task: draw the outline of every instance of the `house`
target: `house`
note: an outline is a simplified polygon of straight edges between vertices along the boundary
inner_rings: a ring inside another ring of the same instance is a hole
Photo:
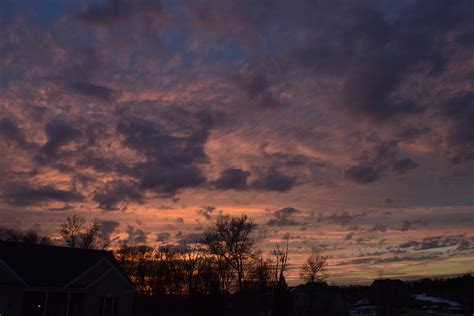
[[[0,316],[128,316],[132,314],[133,295],[135,291],[135,286],[121,269],[111,252],[100,250],[95,250],[5,242],[0,242]]]
[[[293,299],[293,315],[296,316],[330,315],[347,315],[347,310],[340,293],[339,287],[335,286],[330,286],[325,283],[308,283],[306,284],[297,286],[292,288],[291,292]]]

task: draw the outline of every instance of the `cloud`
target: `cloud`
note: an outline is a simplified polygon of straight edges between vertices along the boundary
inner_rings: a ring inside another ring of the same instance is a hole
[[[405,158],[405,159],[398,160],[394,162],[393,166],[393,170],[400,174],[406,173],[407,172],[412,169],[417,168],[419,165],[415,162],[409,158]]]
[[[420,241],[410,241],[400,244],[399,247],[403,249],[412,247],[416,250],[426,250],[440,248],[459,246],[466,242],[470,243],[472,241],[468,236],[467,238],[463,235],[454,235],[452,236],[433,236],[424,238]]]
[[[144,197],[141,192],[137,191],[137,184],[132,182],[127,182],[120,180],[116,180],[114,181],[110,181],[105,184],[103,188],[96,192],[93,197],[93,200],[99,203],[99,208],[110,211],[118,209],[117,204],[120,202],[136,202],[141,204],[144,203]]]
[[[363,66],[353,72],[346,82],[342,92],[344,102],[346,106],[357,112],[367,116],[377,121],[384,121],[400,115],[418,114],[423,111],[416,103],[410,100],[393,101],[388,99],[390,94],[400,82],[403,72],[399,70],[399,66],[387,60],[376,63]]]
[[[421,226],[426,226],[428,223],[428,221],[424,220],[414,220],[412,221],[408,220],[404,220],[402,224],[400,225],[399,230],[402,231],[407,231],[416,229],[420,227]]]
[[[268,79],[267,72],[264,70],[255,69],[252,71],[245,71],[242,77],[240,78],[239,83],[240,86],[247,96],[261,108],[272,108],[281,106],[282,104],[273,94],[271,91],[271,84]]]
[[[250,173],[237,168],[230,168],[223,170],[219,178],[215,182],[216,189],[220,189],[224,190],[229,189],[242,190],[247,188],[247,180],[250,174]]]
[[[196,211],[196,213],[202,216],[208,221],[210,221],[212,218],[212,214],[215,210],[216,208],[213,206],[206,206]]]
[[[326,221],[339,224],[344,226],[357,219],[365,216],[370,213],[367,211],[355,213],[350,213],[346,211],[343,212],[322,216],[321,215],[318,219],[319,222],[324,221]],[[356,230],[359,228],[356,226],[352,227],[350,228]]]
[[[87,7],[85,10],[77,15],[78,19],[85,23],[97,26],[104,26],[102,27],[110,26],[119,22],[126,21],[135,16],[139,18],[144,18],[148,16],[161,16],[164,12],[162,4],[160,0],[106,0],[101,4]]]
[[[373,233],[378,232],[386,232],[389,227],[389,225],[379,224],[378,224],[374,226],[369,229],[368,231]]]
[[[8,188],[4,188],[4,192],[2,195],[2,200],[10,205],[19,206],[24,206],[40,204],[53,201],[57,201],[66,203],[71,202],[80,202],[84,200],[84,196],[79,192],[75,190],[65,190],[56,188],[52,185],[38,186],[31,186],[28,184],[10,184]]]
[[[287,207],[285,208],[279,209],[273,212],[273,214],[274,218],[269,220],[268,219],[267,225],[272,226],[287,226],[300,225],[298,222],[291,218],[294,215],[301,213],[301,211],[295,208],[291,207]]]
[[[42,146],[40,151],[42,155],[37,158],[41,161],[47,163],[49,159],[55,158],[58,155],[61,148],[63,146],[79,140],[81,138],[82,134],[80,130],[72,126],[72,124],[60,119],[56,119],[47,123],[44,128],[47,138],[47,142]]]
[[[90,97],[100,99],[105,101],[109,101],[112,97],[114,92],[112,89],[102,86],[93,84],[89,82],[80,81],[76,81],[78,82],[74,82],[71,86],[71,89],[76,92]]]
[[[148,239],[147,237],[147,233],[144,231],[140,229],[135,228],[134,226],[128,225],[127,228],[127,236],[128,234],[127,240],[125,240],[126,243],[137,244],[142,244],[146,243]]]
[[[162,232],[164,233],[158,233],[156,237],[156,241],[159,242],[166,242],[170,240],[171,236],[171,234],[167,232]]]
[[[381,176],[380,171],[375,168],[365,165],[354,165],[345,170],[344,175],[345,178],[354,182],[361,184],[368,184],[377,181]]]
[[[120,225],[120,223],[116,221],[105,220],[107,221],[102,221],[100,222],[102,237],[105,240],[110,240],[111,234],[113,234],[117,229]]]
[[[7,118],[2,118],[0,121],[0,137],[9,141],[13,142],[17,145],[21,147],[26,145],[27,143],[23,131],[19,128],[18,128],[16,124]]]
[[[407,261],[411,262],[416,261],[430,261],[442,257],[442,253],[432,253],[432,254],[421,256],[397,256],[381,258],[361,258],[355,259],[348,261],[342,261],[334,264],[338,266],[351,265],[369,265],[384,264],[398,262],[403,262]]]
[[[296,184],[296,178],[281,173],[275,170],[271,169],[266,174],[259,178],[253,181],[252,186],[258,190],[274,191],[281,192],[286,192],[292,189]]]
[[[150,121],[136,118],[120,121],[116,129],[123,137],[123,145],[130,148],[144,155],[148,161],[134,165],[135,176],[139,179],[142,188],[156,190],[163,193],[173,194],[180,189],[199,186],[207,180],[200,169],[199,164],[207,163],[208,158],[204,151],[204,145],[208,136],[208,130],[213,127],[213,122],[207,118],[198,113],[189,115],[191,120],[198,120],[198,126],[189,131],[188,135],[178,136],[166,131],[166,128]]]
[[[199,243],[203,242],[204,238],[204,233],[188,233],[190,234],[186,234],[183,238],[178,239],[178,246],[179,248],[183,248],[191,244]]]
[[[474,130],[472,126],[472,122],[474,119],[474,92],[465,92],[454,96],[446,101],[442,114],[450,123],[449,138],[449,143],[452,149],[452,161],[455,163],[459,163],[465,160],[470,160],[474,159]]]

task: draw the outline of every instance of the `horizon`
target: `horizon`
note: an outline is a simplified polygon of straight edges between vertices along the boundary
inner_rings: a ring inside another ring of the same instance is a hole
[[[153,245],[182,245],[197,242],[220,214],[247,215],[258,225],[255,234],[258,247],[269,257],[276,243],[290,242],[288,284],[300,284],[298,270],[312,252],[328,258],[328,283],[351,284],[374,281],[383,267],[384,276],[403,279],[460,275],[474,271],[474,1],[346,1],[184,0],[12,1],[0,1],[0,152],[0,227],[21,230],[34,229],[55,239],[65,218],[72,215],[101,219],[104,238]]]

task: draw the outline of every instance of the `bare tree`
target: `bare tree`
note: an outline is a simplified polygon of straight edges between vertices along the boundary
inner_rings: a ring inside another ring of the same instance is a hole
[[[278,287],[282,287],[286,286],[286,281],[284,275],[286,271],[287,267],[288,260],[288,256],[289,238],[286,238],[286,246],[283,250],[278,243],[277,243],[275,248],[273,252],[275,257],[275,267],[274,271],[275,275],[274,277],[276,283]]]
[[[383,279],[384,271],[384,269],[383,268],[379,268],[377,272],[378,272],[378,275],[380,280]]]
[[[185,245],[184,249],[182,252],[182,260],[184,276],[186,280],[187,286],[187,290],[188,294],[194,294],[197,290],[197,281],[199,278],[202,267],[203,258],[202,254],[202,250],[197,243],[192,247]]]
[[[140,293],[149,295],[157,293],[152,277],[156,275],[155,266],[153,265],[155,262],[155,253],[154,248],[144,245],[134,245],[130,246],[123,244],[120,249],[115,252],[115,256],[120,263],[123,269],[134,283]]]
[[[61,239],[65,242],[67,246],[73,248],[77,247],[78,243],[79,243],[80,233],[85,221],[85,218],[75,215],[70,217],[68,216],[65,223],[62,224],[60,231]]]
[[[327,259],[313,252],[307,259],[306,263],[302,264],[300,275],[303,280],[307,283],[313,283],[324,282],[327,278],[326,269],[327,263]]]
[[[238,289],[240,292],[243,288],[243,284],[244,276],[246,271],[247,265],[253,254],[254,239],[252,235],[257,225],[245,215],[237,217],[233,217],[226,215],[218,217],[214,227],[208,230],[205,234],[205,242],[211,254],[224,259],[230,266],[237,275]]]
[[[88,223],[86,222],[85,218],[77,215],[67,217],[66,223],[63,223],[59,232],[62,240],[68,246],[72,248],[97,249],[106,249],[110,245],[111,241],[103,238],[101,232],[101,221],[97,218]]]
[[[100,223],[99,219],[95,219],[91,222],[90,222],[88,226],[84,228],[83,229],[79,234],[79,236],[81,240],[81,248],[87,249],[91,249],[99,247],[99,248],[103,245],[99,245],[100,243],[99,238],[100,240]]]
[[[262,255],[259,257],[254,258],[253,263],[251,264],[247,278],[251,282],[251,286],[252,286],[259,290],[263,293],[270,287],[274,277],[273,272],[273,267],[274,263],[272,259],[268,258],[264,259]]]
[[[40,235],[34,228],[26,231],[21,231],[9,228],[4,228],[0,227],[0,241],[5,241],[25,243],[30,244],[50,245],[53,243],[49,237]]]

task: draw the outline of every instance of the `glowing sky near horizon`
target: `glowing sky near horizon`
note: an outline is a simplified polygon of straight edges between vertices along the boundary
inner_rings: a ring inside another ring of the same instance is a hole
[[[269,254],[276,243],[290,238],[290,283],[298,283],[298,267],[313,250],[329,258],[329,282],[352,283],[371,281],[382,267],[385,276],[406,278],[463,273],[474,270],[474,19],[474,1],[440,1],[184,0],[20,1],[0,0],[0,227],[33,228],[54,236],[60,223],[71,214],[102,219],[107,236],[154,244],[183,244],[199,240],[204,229],[220,214],[247,214],[259,224],[256,237],[263,252]]]

